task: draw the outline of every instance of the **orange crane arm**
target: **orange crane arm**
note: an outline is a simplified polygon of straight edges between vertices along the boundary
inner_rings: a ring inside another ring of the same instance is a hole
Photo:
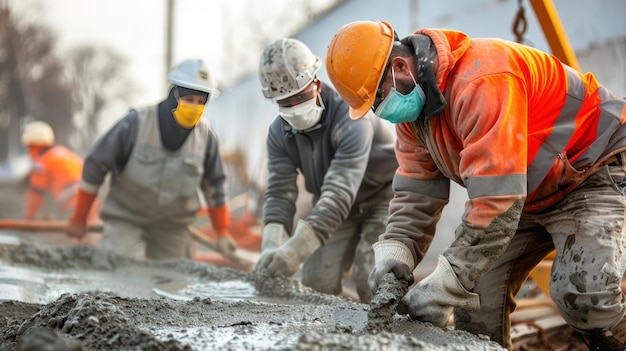
[[[574,51],[571,46],[566,33],[563,28],[560,18],[552,0],[529,0],[533,8],[533,9],[552,52],[556,57],[564,63],[577,70],[580,71],[580,67]]]

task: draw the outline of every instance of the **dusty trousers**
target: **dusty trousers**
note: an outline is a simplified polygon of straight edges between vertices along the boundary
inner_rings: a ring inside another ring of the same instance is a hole
[[[374,257],[371,245],[377,241],[380,234],[384,233],[387,224],[389,203],[388,198],[375,203],[364,212],[350,217],[342,223],[338,229],[332,234],[326,244],[313,253],[304,263],[302,267],[302,283],[320,292],[336,295],[341,293],[345,273],[352,267],[352,278],[355,283],[358,295],[362,303],[369,303],[373,297],[367,281],[374,264]]]
[[[138,226],[124,221],[108,220],[104,224],[101,248],[114,251],[119,254],[131,257],[139,260],[148,259],[185,258],[191,258],[191,236],[186,226],[179,226],[172,228],[167,228],[160,226],[154,228]]]
[[[480,296],[481,308],[476,312],[454,309],[455,328],[478,334],[484,334],[508,349],[512,349],[510,330],[510,315],[516,307],[515,297],[534,266],[554,249],[556,253],[551,272],[550,294],[561,315],[570,326],[583,334],[609,330],[621,320],[625,313],[626,301],[620,287],[626,266],[626,246],[624,220],[626,201],[622,188],[626,183],[626,175],[621,166],[604,166],[555,206],[541,213],[523,213],[517,231],[505,252],[481,278],[474,290]]]

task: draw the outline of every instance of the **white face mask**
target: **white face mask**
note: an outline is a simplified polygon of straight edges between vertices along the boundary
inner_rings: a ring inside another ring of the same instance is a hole
[[[316,125],[320,120],[324,107],[320,98],[321,107],[316,104],[317,97],[314,98],[294,106],[288,107],[279,107],[279,115],[294,128],[300,130],[306,130]]]

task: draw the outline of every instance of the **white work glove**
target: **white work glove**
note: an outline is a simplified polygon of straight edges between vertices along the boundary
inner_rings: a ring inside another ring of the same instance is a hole
[[[255,268],[255,272],[264,273],[270,276],[276,276],[286,278],[293,276],[299,268],[300,264],[321,246],[321,244],[312,227],[305,220],[299,220],[296,228],[292,237],[283,244],[277,248],[263,253],[260,258]]]
[[[415,281],[412,273],[414,266],[414,261],[412,253],[406,245],[396,240],[387,239],[374,243],[372,246],[374,253],[375,264],[368,278],[368,284],[373,294],[376,294],[378,287],[381,283],[384,275],[390,272],[394,274],[398,280],[407,282],[409,286]]]
[[[424,322],[429,322],[437,326],[442,327],[446,326],[451,315],[454,307],[458,307],[471,311],[478,311],[480,308],[480,302],[478,294],[469,292],[462,286],[455,273],[448,261],[445,257],[439,255],[437,268],[429,275],[418,283],[407,293],[402,302],[408,305],[409,314],[412,319]]]
[[[278,223],[268,223],[263,227],[262,232],[262,244],[261,253],[265,253],[271,250],[275,249],[280,246],[288,240],[289,236],[286,231],[283,225]]]

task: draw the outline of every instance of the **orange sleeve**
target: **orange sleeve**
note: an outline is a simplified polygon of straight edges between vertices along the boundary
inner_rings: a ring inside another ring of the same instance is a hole
[[[230,225],[230,219],[229,210],[227,205],[223,205],[223,206],[215,208],[209,208],[208,212],[212,223],[212,225],[215,230],[219,235],[223,235],[228,234],[228,230]]]
[[[43,203],[44,199],[44,194],[38,191],[32,190],[27,191],[25,207],[24,218],[31,219],[35,218],[41,207]]]
[[[85,191],[80,187],[76,196],[76,202],[73,216],[72,217],[72,221],[75,223],[79,223],[83,225],[87,222],[87,218],[91,207],[94,202],[97,195],[96,193],[89,193]]]

